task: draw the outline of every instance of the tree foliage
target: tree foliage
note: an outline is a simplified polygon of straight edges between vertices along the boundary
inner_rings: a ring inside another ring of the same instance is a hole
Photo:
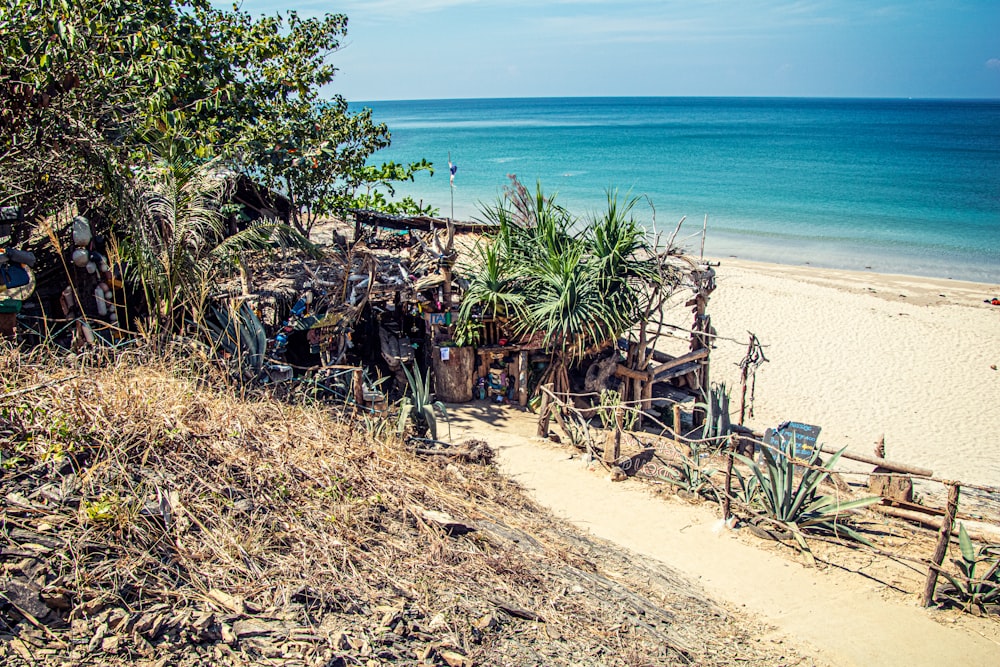
[[[631,215],[636,199],[620,204],[616,192],[608,193],[608,209],[581,225],[573,215],[544,194],[539,184],[533,196],[516,182],[514,191],[483,211],[485,218],[497,226],[497,234],[478,250],[478,261],[460,312],[460,329],[465,332],[475,316],[506,318],[517,334],[544,332],[546,344],[570,360],[582,358],[588,349],[628,332],[638,321],[648,301],[673,278],[660,273],[652,241]]]
[[[10,0],[0,16],[0,122],[0,204],[20,204],[31,220],[86,197],[93,206],[94,194],[106,190],[108,178],[131,178],[133,165],[154,159],[147,137],[169,137],[158,157],[170,161],[221,157],[267,185],[284,191],[292,201],[294,223],[305,232],[315,216],[344,208],[369,175],[365,165],[371,154],[389,144],[388,128],[373,121],[370,110],[352,111],[340,95],[321,99],[319,90],[334,80],[336,69],[328,60],[346,34],[347,18],[339,13],[304,19],[293,11],[273,17],[255,17],[237,8],[221,10],[202,0]],[[417,163],[399,172],[399,165],[386,166],[390,178],[412,178],[413,172],[430,167]]]

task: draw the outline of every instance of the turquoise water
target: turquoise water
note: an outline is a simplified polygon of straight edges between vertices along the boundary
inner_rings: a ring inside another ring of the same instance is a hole
[[[531,188],[536,181],[580,218],[604,208],[609,187],[644,199],[635,210],[637,217],[652,226],[654,205],[656,228],[670,231],[682,216],[688,216],[679,236],[690,250],[698,253],[704,215],[708,215],[707,255],[840,268],[1000,282],[1000,101],[719,98],[557,98],[364,102],[392,132],[392,147],[376,154],[375,161],[428,159],[436,164],[435,176],[422,175],[397,190],[437,207],[447,217],[453,205],[457,219],[477,219],[482,202],[494,202],[512,173]],[[447,161],[449,152],[458,169],[453,193],[449,187]]]

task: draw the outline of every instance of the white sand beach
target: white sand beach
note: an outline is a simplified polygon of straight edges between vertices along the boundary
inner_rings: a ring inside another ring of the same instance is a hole
[[[721,339],[712,357],[712,378],[733,387],[733,407],[739,408],[739,362],[745,352],[748,330],[758,335],[769,361],[757,373],[755,414],[747,423],[760,430],[790,420],[822,426],[820,442],[870,455],[877,439],[884,434],[887,458],[933,469],[937,476],[975,483],[1000,485],[1000,370],[1000,307],[984,303],[984,299],[1000,295],[1000,286],[950,280],[767,264],[724,258],[717,269],[718,286],[707,308],[718,334],[741,343]]]

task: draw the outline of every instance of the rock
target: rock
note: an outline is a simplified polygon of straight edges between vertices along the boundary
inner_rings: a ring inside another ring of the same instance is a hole
[[[112,635],[104,638],[101,643],[101,649],[104,653],[111,654],[117,654],[120,648],[120,637],[116,635]]]
[[[0,592],[21,613],[30,615],[33,619],[43,622],[48,617],[50,609],[41,596],[41,591],[39,587],[29,581],[20,579],[0,580]]]
[[[246,612],[242,598],[237,597],[215,588],[209,590],[208,596],[211,600],[224,607],[238,614],[242,614]]]
[[[204,632],[209,629],[214,622],[216,616],[211,612],[203,612],[191,622],[192,629],[199,633]]]
[[[475,530],[475,528],[456,520],[446,513],[434,510],[429,510],[417,507],[417,512],[425,521],[440,526],[449,536],[462,535]]]
[[[63,588],[51,588],[42,591],[40,595],[43,602],[52,610],[67,611],[71,609],[72,605],[70,597],[70,591]]]
[[[451,667],[472,667],[472,662],[467,657],[456,651],[445,649],[438,649],[438,655]]]
[[[497,618],[494,614],[486,614],[472,623],[474,627],[481,631],[494,630],[499,627],[500,624]]]
[[[337,631],[332,638],[332,644],[335,649],[342,650],[352,650],[353,646],[349,636],[343,631]]]
[[[245,638],[263,636],[273,634],[277,628],[260,620],[252,619],[236,621],[233,625],[233,631],[237,638],[241,640]]]
[[[113,631],[118,631],[127,627],[127,622],[129,619],[129,613],[123,609],[119,608],[114,608],[108,615],[106,621],[109,627]]]

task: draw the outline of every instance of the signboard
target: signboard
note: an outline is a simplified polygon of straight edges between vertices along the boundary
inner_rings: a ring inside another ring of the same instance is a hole
[[[783,423],[774,429],[766,429],[764,436],[764,442],[783,452],[788,453],[792,446],[793,440],[795,445],[794,457],[802,459],[809,460],[818,449],[817,440],[822,427],[796,422],[787,421]]]
[[[444,313],[426,313],[425,316],[429,324],[433,325],[446,326],[451,324],[451,312],[446,312]]]

